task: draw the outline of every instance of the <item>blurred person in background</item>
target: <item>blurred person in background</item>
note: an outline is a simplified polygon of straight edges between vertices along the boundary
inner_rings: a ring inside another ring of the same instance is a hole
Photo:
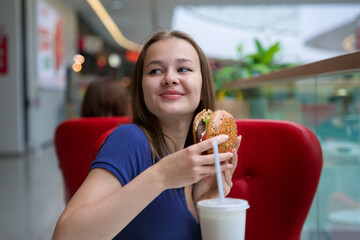
[[[122,116],[129,116],[129,96],[127,88],[121,83],[121,81],[113,77],[105,76],[94,80],[88,86],[82,102],[81,111],[81,117],[99,117]]]

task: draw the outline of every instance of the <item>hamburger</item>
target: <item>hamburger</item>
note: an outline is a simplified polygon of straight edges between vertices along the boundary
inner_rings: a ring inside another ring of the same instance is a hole
[[[223,110],[218,110],[214,111],[205,109],[198,113],[195,117],[193,123],[193,131],[194,143],[197,143],[221,134],[225,134],[229,136],[229,138],[226,142],[219,145],[218,147],[219,153],[223,153],[231,151],[236,146],[237,128],[234,118],[231,114]],[[212,148],[207,151],[208,154],[214,153]]]

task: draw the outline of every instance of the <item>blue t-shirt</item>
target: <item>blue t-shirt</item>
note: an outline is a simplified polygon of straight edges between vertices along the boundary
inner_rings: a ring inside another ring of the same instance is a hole
[[[185,197],[184,188],[170,189],[163,192],[156,198],[137,216],[113,239],[130,240],[160,240],[177,240],[201,240],[200,228],[187,206]],[[152,159],[150,147],[147,139],[144,133],[137,125],[131,124],[126,124],[120,126],[113,131],[104,142],[98,153],[97,157],[91,165],[91,169],[98,168],[103,168],[108,170],[114,174],[124,186],[142,172],[152,165]]]

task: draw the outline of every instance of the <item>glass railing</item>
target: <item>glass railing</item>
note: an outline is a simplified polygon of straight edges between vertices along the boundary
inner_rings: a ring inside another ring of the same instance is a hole
[[[277,119],[294,121],[303,124],[314,132],[320,140],[323,152],[324,162],[322,173],[317,193],[303,229],[302,240],[327,240],[360,239],[360,120],[360,52],[356,52],[323,61],[288,69],[251,79],[241,80],[227,85],[227,88],[240,90],[244,100],[237,106],[241,107],[241,116],[252,118]]]

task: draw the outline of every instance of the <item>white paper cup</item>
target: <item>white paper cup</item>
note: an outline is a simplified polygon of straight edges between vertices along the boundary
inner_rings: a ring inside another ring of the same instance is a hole
[[[245,236],[246,211],[249,207],[248,201],[241,199],[225,198],[223,202],[220,201],[220,199],[211,199],[199,201],[197,205],[199,211],[199,215],[202,238],[202,240],[244,240]]]

